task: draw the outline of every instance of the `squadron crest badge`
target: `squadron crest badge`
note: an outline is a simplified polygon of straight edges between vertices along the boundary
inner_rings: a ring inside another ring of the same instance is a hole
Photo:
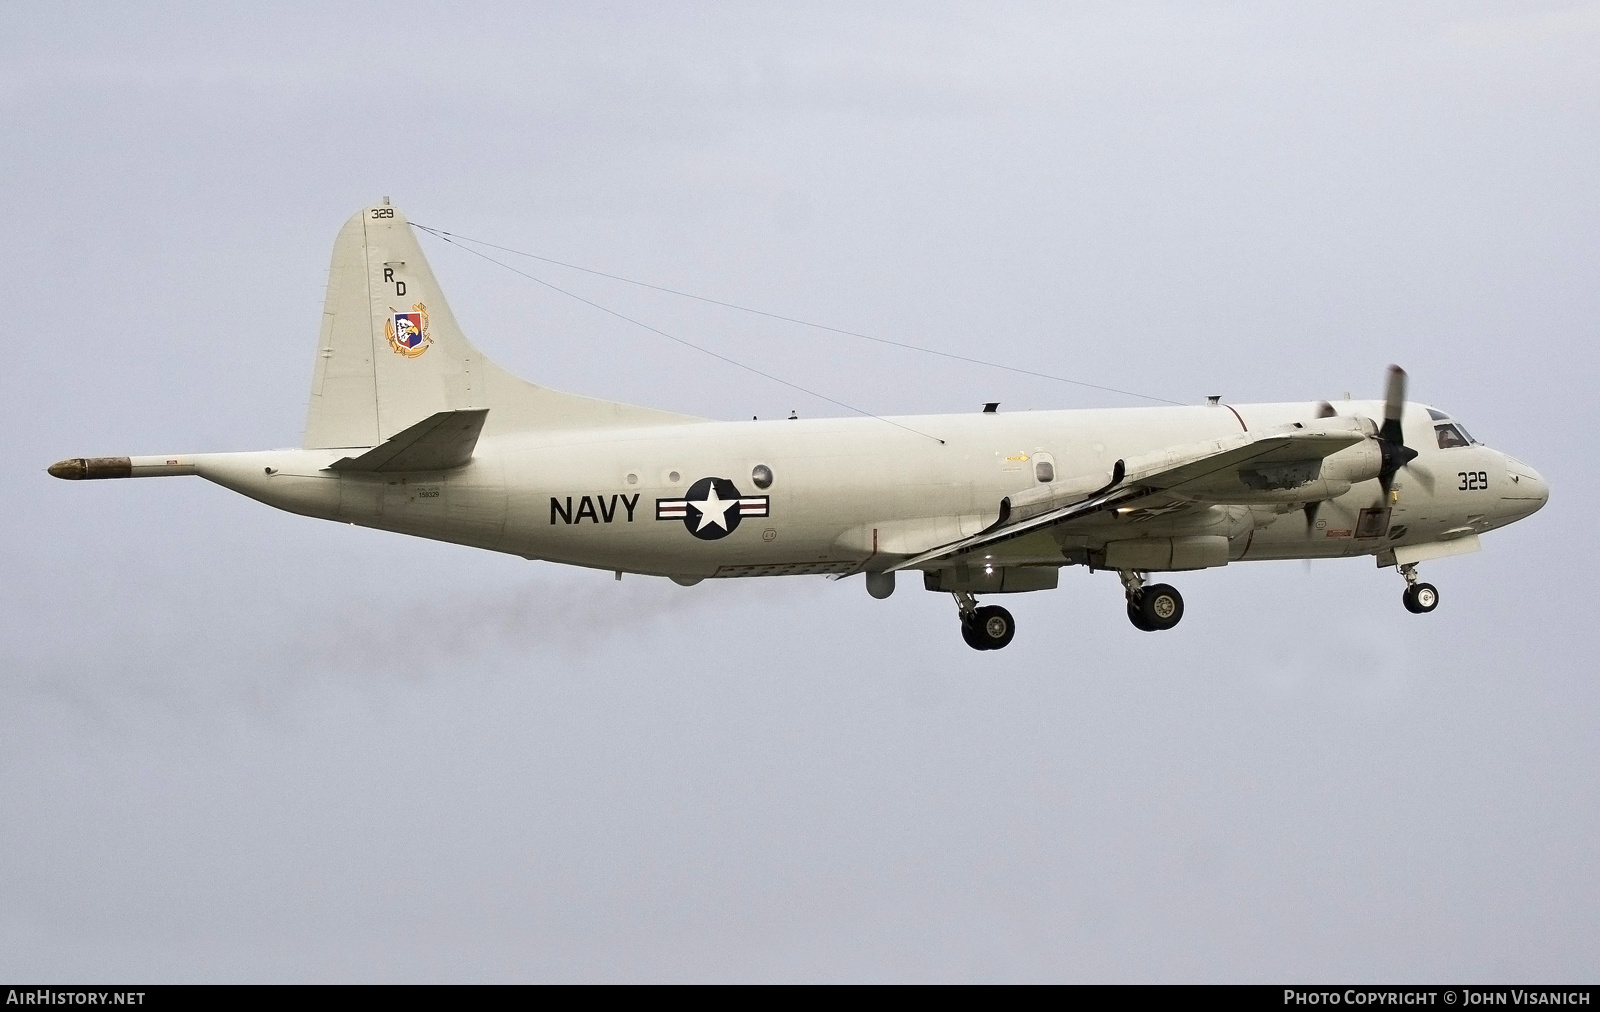
[[[391,317],[385,321],[386,337],[391,347],[396,353],[409,358],[420,357],[431,345],[432,341],[425,304],[419,302],[413,305],[411,312],[397,312],[391,306]]]

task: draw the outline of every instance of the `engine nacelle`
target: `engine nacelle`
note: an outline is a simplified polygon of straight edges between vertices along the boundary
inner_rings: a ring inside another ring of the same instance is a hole
[[[1259,485],[1252,485],[1250,479],[1242,476],[1241,481],[1246,487],[1240,492],[1215,491],[1211,492],[1185,492],[1186,497],[1198,502],[1215,502],[1257,505],[1266,505],[1327,500],[1343,495],[1352,487],[1350,482],[1319,477],[1308,481],[1275,483],[1270,481]]]
[[[1324,460],[1321,475],[1324,479],[1354,484],[1379,478],[1382,467],[1382,455],[1378,443],[1372,439],[1368,439],[1330,455]]]
[[[1237,473],[1241,488],[1239,493],[1220,491],[1192,493],[1188,497],[1201,502],[1245,502],[1262,505],[1322,501],[1343,496],[1354,484],[1379,478],[1382,467],[1382,451],[1374,439],[1364,439],[1324,458],[1300,461],[1277,462],[1241,466]]]

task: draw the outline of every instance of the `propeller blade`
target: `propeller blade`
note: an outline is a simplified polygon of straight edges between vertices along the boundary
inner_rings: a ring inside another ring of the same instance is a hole
[[[1407,373],[1397,365],[1390,365],[1388,375],[1385,396],[1384,417],[1380,434],[1381,438],[1398,446],[1403,446],[1405,441],[1401,421],[1406,397]]]
[[[1435,478],[1431,470],[1422,464],[1408,468],[1407,473],[1408,479],[1415,479],[1429,495],[1433,494],[1435,487]]]
[[[1408,480],[1415,480],[1427,494],[1432,495],[1435,489],[1435,476],[1424,466],[1410,466],[1410,462],[1417,455],[1415,451],[1405,447],[1399,447],[1401,461],[1393,471],[1380,474],[1380,484],[1383,490],[1382,497],[1375,505],[1379,507],[1392,504],[1390,494],[1394,479],[1400,470],[1404,469]]]
[[[1303,508],[1306,521],[1306,525],[1308,534],[1314,529],[1316,518],[1321,504],[1320,500],[1307,503]]]
[[[1406,396],[1407,374],[1399,365],[1390,365],[1385,394],[1384,419],[1378,434],[1378,440],[1382,461],[1379,479],[1385,504],[1389,501],[1392,483],[1396,473],[1419,454],[1405,445],[1402,422]]]

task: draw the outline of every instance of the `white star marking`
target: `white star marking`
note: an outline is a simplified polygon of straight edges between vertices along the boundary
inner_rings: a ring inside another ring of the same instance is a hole
[[[1185,503],[1174,503],[1166,506],[1137,509],[1131,517],[1134,522],[1140,522],[1168,513],[1184,509]]]
[[[728,526],[726,514],[729,509],[735,508],[738,504],[738,499],[724,501],[719,498],[714,485],[707,490],[707,499],[697,502],[691,502],[701,514],[697,530],[703,530],[709,523],[728,531]]]

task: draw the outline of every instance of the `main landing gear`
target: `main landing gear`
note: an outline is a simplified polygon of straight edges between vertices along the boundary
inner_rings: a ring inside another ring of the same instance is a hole
[[[955,592],[953,596],[960,612],[962,638],[969,646],[977,650],[996,650],[1007,646],[1015,636],[1015,625],[1013,617],[1007,609],[997,606],[979,606],[971,593]]]
[[[1414,564],[1405,564],[1398,567],[1408,586],[1403,595],[1403,603],[1407,610],[1414,614],[1426,614],[1436,609],[1439,597],[1437,589],[1431,584],[1419,582]]]
[[[1182,596],[1174,587],[1165,584],[1145,585],[1141,574],[1124,569],[1118,573],[1125,590],[1128,618],[1137,629],[1147,632],[1163,631],[1175,627],[1183,617],[1184,606]]]

